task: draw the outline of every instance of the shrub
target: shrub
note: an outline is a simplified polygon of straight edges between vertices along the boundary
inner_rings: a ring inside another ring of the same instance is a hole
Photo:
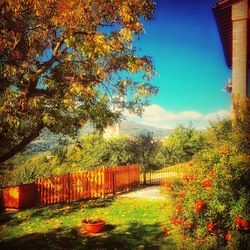
[[[171,192],[175,204],[171,222],[182,238],[182,244],[190,248],[202,247],[206,249],[221,249],[225,248],[240,249],[250,249],[249,227],[250,187],[250,159],[249,154],[245,149],[249,147],[249,141],[246,140],[246,135],[242,136],[245,130],[241,127],[241,133],[236,126],[227,127],[228,121],[224,121],[219,124],[215,124],[209,129],[210,137],[218,135],[215,141],[210,140],[208,148],[199,153],[193,158],[194,162],[193,166],[190,166],[190,172],[183,176],[181,185],[172,183]],[[225,132],[226,125],[227,136],[220,135],[220,131]],[[237,137],[238,133],[242,137]]]

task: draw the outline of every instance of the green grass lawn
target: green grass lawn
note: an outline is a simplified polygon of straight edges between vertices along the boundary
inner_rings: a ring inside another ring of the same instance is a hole
[[[166,236],[162,229],[163,226],[169,223],[169,217],[168,200],[155,200],[133,199],[126,198],[118,199],[101,199],[93,201],[84,201],[67,204],[59,204],[41,208],[31,209],[13,213],[2,213],[0,216],[0,249],[175,249],[174,242],[170,236]],[[108,222],[103,233],[95,235],[88,235],[83,229],[81,225],[82,219],[91,216],[103,218]]]

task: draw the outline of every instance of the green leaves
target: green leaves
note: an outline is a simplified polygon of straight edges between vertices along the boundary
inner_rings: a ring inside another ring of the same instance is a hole
[[[1,102],[1,107],[4,106],[0,121],[1,129],[1,138],[5,138],[0,144],[0,156],[9,151],[13,151],[14,141],[23,145],[35,125],[40,125],[47,128],[56,133],[61,132],[74,135],[81,125],[79,121],[90,121],[97,129],[102,130],[109,124],[117,121],[121,116],[121,106],[137,113],[141,113],[143,105],[147,104],[150,96],[157,93],[157,89],[149,81],[154,75],[152,62],[149,58],[137,56],[136,49],[132,43],[134,37],[143,31],[142,18],[150,20],[154,11],[154,4],[151,0],[123,1],[83,1],[45,0],[42,4],[37,0],[22,1],[14,2],[10,0],[6,0],[2,6],[0,21],[1,32],[0,37],[1,74],[0,78],[1,90],[0,94]],[[132,75],[141,72],[140,77]],[[119,84],[122,81],[130,84]],[[117,111],[113,111],[116,105]],[[115,96],[117,101],[113,102]]]
[[[193,155],[197,153],[203,149],[205,145],[205,133],[200,131],[195,130],[192,126],[187,127],[181,126],[177,126],[171,134],[164,140],[163,145],[160,151],[159,155],[160,159],[160,163],[165,165],[173,165],[177,163],[189,161]]]

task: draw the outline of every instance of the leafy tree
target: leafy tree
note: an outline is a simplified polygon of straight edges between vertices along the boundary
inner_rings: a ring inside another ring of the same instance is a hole
[[[134,138],[122,137],[118,137],[116,138],[112,138],[108,140],[106,144],[109,155],[109,160],[108,165],[110,166],[132,164],[132,163],[136,163],[136,158],[134,150],[134,146],[135,142]]]
[[[135,137],[134,149],[133,150],[135,153],[135,162],[140,164],[143,172],[144,172],[144,183],[146,183],[146,172],[152,169],[158,168],[157,167],[157,163],[156,165],[155,157],[160,146],[153,136],[153,133],[146,131],[145,131]]]
[[[107,151],[106,141],[105,140],[102,136],[98,135],[90,135],[88,136],[84,136],[81,140],[81,148],[78,153],[80,161],[79,162],[81,163],[82,167],[89,168],[98,167],[106,165],[109,159],[109,155]],[[74,157],[72,154],[73,159],[74,161]]]
[[[65,160],[72,163],[77,163],[83,167],[81,168],[90,168],[102,166],[106,166],[125,165],[131,163],[135,163],[135,156],[133,148],[134,143],[134,139],[130,139],[126,137],[122,137],[112,138],[106,141],[102,136],[98,135],[89,135],[81,138],[80,145],[80,149],[77,149],[76,146],[71,146],[68,152],[68,158]],[[77,151],[71,154],[71,150]]]
[[[58,147],[53,150],[52,151],[52,157],[55,156],[58,158],[60,164],[62,164],[66,158],[67,151],[67,147]]]
[[[205,145],[205,135],[203,132],[195,130],[192,126],[186,127],[181,125],[176,127],[169,137],[166,138],[157,156],[158,159],[161,163],[161,165],[172,165],[183,162],[189,161],[195,153],[199,152]]]
[[[232,130],[232,124],[231,120],[227,119],[226,119],[219,121],[210,123],[210,125],[207,130],[206,137],[206,141],[208,146],[211,147],[215,147],[223,141],[228,141],[230,138]]]
[[[134,37],[144,32],[142,21],[152,19],[155,5],[152,0],[109,0],[105,1],[101,0],[84,1],[80,0],[16,0],[18,1],[4,0],[0,3],[1,14],[0,19],[0,119],[0,162],[3,162],[22,150],[29,143],[38,136],[41,130],[46,127],[53,132],[74,135],[79,127],[89,121],[99,130],[119,119],[121,115],[119,108],[126,108],[136,113],[140,113],[144,105],[148,103],[148,99],[151,94],[156,94],[157,88],[150,84],[150,79],[154,74],[151,59],[146,56],[138,56],[132,42]],[[131,75],[139,72],[144,81],[137,81]],[[116,113],[112,107],[116,107]]]

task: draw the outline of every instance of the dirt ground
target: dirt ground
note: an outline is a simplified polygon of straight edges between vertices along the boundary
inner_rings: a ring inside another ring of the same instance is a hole
[[[141,189],[124,194],[119,195],[119,197],[137,198],[150,199],[158,199],[156,200],[166,199],[166,197],[161,194],[160,191],[160,187],[158,186],[151,186],[149,187],[145,187]]]

